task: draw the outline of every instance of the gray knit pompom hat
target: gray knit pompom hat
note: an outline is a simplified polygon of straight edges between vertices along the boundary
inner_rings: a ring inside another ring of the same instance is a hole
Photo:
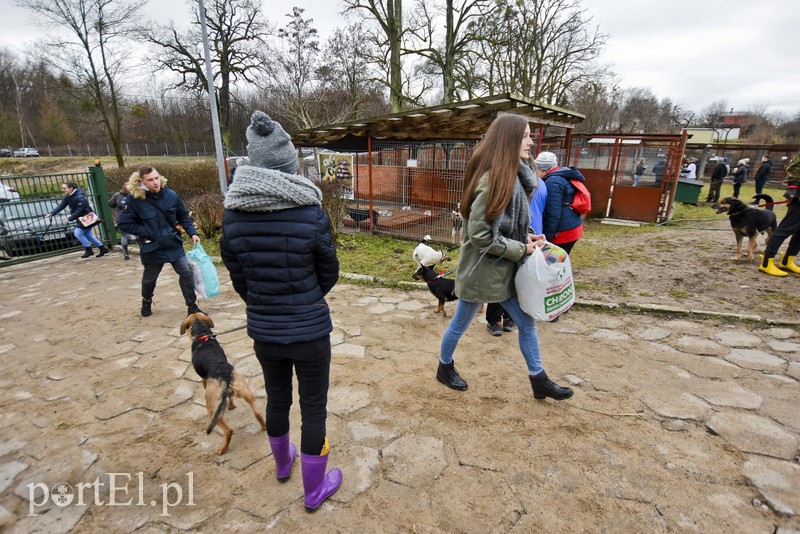
[[[265,113],[261,111],[256,111],[252,114],[251,122],[246,131],[246,137],[248,141],[247,151],[250,165],[263,168],[274,169],[290,174],[296,174],[299,164],[296,150],[291,141],[291,137],[287,134],[279,123],[273,120]]]

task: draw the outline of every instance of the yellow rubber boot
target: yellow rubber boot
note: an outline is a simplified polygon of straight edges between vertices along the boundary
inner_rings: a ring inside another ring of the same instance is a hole
[[[777,268],[774,263],[774,258],[768,258],[770,259],[765,259],[759,267],[759,270],[764,272],[770,275],[775,276],[781,277],[788,276],[788,273]],[[766,262],[766,266],[764,265]]]
[[[778,264],[778,268],[798,274],[800,274],[800,269],[795,262],[796,256],[788,256],[784,255],[781,262]]]

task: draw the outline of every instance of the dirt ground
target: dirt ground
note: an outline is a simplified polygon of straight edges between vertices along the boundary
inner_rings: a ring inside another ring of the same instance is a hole
[[[299,460],[289,482],[278,484],[264,434],[244,403],[226,417],[235,430],[230,450],[220,458],[214,454],[222,435],[206,435],[202,387],[192,368],[189,342],[177,332],[185,313],[174,273],[165,268],[158,286],[152,318],[138,317],[139,261],[123,261],[120,254],[80,261],[78,253],[0,269],[0,355],[3,373],[0,379],[0,528],[15,532],[209,532],[213,531],[340,532],[796,532],[800,530],[800,414],[800,331],[800,276],[778,279],[758,272],[753,262],[732,262],[733,238],[730,232],[680,228],[607,241],[609,254],[627,254],[629,265],[576,270],[579,305],[557,322],[538,325],[544,364],[551,377],[576,389],[575,397],[564,402],[534,402],[514,333],[492,339],[479,317],[456,351],[456,366],[471,386],[465,393],[448,390],[434,379],[439,340],[448,320],[433,313],[434,303],[429,292],[340,282],[328,297],[335,323],[328,426],[332,463],[345,473],[342,488],[315,515],[304,512]],[[230,360],[246,375],[262,409],[266,401],[261,373],[244,328],[244,308],[220,266],[223,294],[200,304],[216,321],[216,332]],[[762,317],[748,321],[677,310],[702,310]],[[299,408],[294,405],[291,437],[299,444]],[[644,312],[635,306],[666,307],[664,313]],[[596,302],[620,306],[610,311],[590,304]]]

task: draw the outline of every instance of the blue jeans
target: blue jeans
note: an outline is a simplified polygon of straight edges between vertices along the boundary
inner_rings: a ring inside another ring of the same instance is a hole
[[[78,226],[74,230],[74,234],[84,248],[88,248],[92,245],[99,247],[103,245],[93,234],[91,229],[85,229]]]
[[[193,275],[185,254],[178,260],[170,264],[178,275],[180,288],[187,307],[193,304],[197,301],[194,285]],[[142,297],[146,299],[152,299],[155,290],[157,279],[163,267],[164,263],[146,263],[144,267],[142,278]]]
[[[543,371],[535,322],[533,318],[521,309],[517,297],[514,296],[500,303],[517,325],[519,332],[519,345],[530,375],[537,375]],[[457,304],[455,313],[442,338],[440,353],[440,363],[449,364],[453,359],[453,354],[460,339],[467,329],[480,308],[481,304],[459,300]]]

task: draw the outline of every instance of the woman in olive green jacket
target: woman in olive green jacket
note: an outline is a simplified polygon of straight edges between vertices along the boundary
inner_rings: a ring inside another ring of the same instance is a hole
[[[467,166],[461,211],[464,222],[461,250],[455,287],[459,299],[455,313],[442,339],[437,379],[452,389],[467,390],[467,384],[456,371],[452,353],[483,302],[499,302],[519,327],[519,343],[527,365],[535,399],[553,398],[559,400],[572,397],[572,390],[558,386],[549,380],[542,367],[535,321],[521,309],[515,292],[514,279],[520,261],[545,243],[544,236],[530,233],[529,200],[539,182],[535,173],[523,162],[530,159],[532,141],[527,120],[519,115],[507,114],[495,119],[474,151]]]

